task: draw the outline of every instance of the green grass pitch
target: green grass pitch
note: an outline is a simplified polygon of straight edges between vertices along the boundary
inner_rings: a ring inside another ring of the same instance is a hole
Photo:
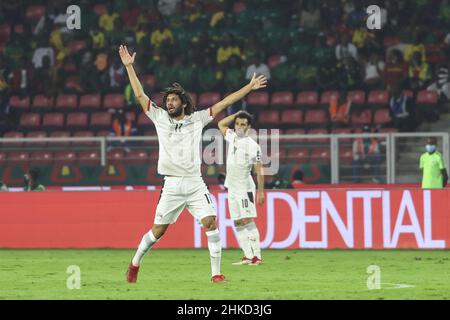
[[[143,262],[137,284],[125,283],[125,270],[135,250],[113,250],[109,249],[89,250],[19,250],[1,249],[0,254],[0,299],[214,299],[260,299],[264,300],[273,299],[450,299],[450,255],[448,251],[418,251],[408,250],[386,251],[369,251],[269,250],[263,251],[264,264],[259,266],[233,266],[232,262],[239,260],[242,251],[224,249],[222,261],[222,269],[228,281],[221,284],[210,284],[210,266],[208,250],[170,250],[156,249],[147,254]],[[381,290],[369,290],[367,286],[367,267],[376,264],[380,269]],[[67,289],[67,268],[72,265],[79,266],[81,273],[81,289]]]

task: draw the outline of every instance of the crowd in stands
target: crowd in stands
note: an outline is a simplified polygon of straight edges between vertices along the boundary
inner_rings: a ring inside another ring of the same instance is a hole
[[[412,100],[420,90],[435,90],[443,101],[450,99],[450,83],[448,73],[450,57],[450,2],[446,0],[388,0],[384,1],[288,0],[273,1],[261,0],[150,0],[80,1],[81,15],[81,30],[69,30],[66,25],[66,8],[72,1],[50,0],[46,1],[2,0],[0,4],[0,111],[4,117],[9,111],[9,101],[12,96],[34,96],[43,94],[48,97],[55,97],[60,94],[120,93],[124,95],[126,107],[133,108],[136,102],[117,52],[119,44],[127,44],[131,51],[137,51],[136,69],[139,75],[149,75],[144,82],[145,90],[151,93],[160,91],[170,83],[177,81],[190,91],[197,93],[215,91],[224,94],[240,87],[254,72],[266,75],[270,80],[269,91],[318,91],[337,90],[341,92],[384,90],[391,92],[390,111],[401,131],[414,130],[416,126],[409,105],[393,92],[411,91],[408,99]],[[346,120],[354,105],[345,95],[340,100],[330,102],[330,116]],[[367,30],[367,5],[376,3],[381,7],[382,30]],[[413,119],[405,124],[403,118]]]

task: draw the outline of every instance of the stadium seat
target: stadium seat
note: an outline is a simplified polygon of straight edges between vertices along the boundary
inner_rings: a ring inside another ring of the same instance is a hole
[[[112,163],[119,162],[125,160],[125,154],[124,150],[120,149],[114,149],[108,151],[106,156],[107,160],[108,163]]]
[[[297,94],[296,101],[296,105],[300,106],[301,107],[305,106],[308,107],[313,107],[318,105],[319,103],[319,96],[317,92],[313,91],[304,91],[306,92],[301,92]]]
[[[112,116],[110,112],[96,112],[92,114],[90,120],[90,125],[96,127],[106,127],[111,128],[112,120]]]
[[[307,132],[308,136],[320,135],[324,135],[328,134],[328,129],[318,128],[316,129],[312,129]],[[308,142],[315,144],[328,144],[330,143],[330,139],[328,138],[316,138],[312,139],[308,139]]]
[[[339,150],[339,163],[348,164],[350,164],[353,160],[353,149],[350,147],[340,147]]]
[[[20,126],[26,129],[40,127],[41,123],[41,118],[40,114],[36,113],[25,113],[27,114],[22,114],[20,118]]]
[[[216,126],[220,120],[224,119],[226,116],[227,115],[223,112],[219,114],[214,117],[213,120],[210,125],[211,127],[211,125],[216,127]]]
[[[3,138],[9,138],[13,139],[20,138],[24,138],[24,134],[23,132],[13,131],[9,131],[11,132],[6,132],[3,136]],[[12,147],[18,147],[23,145],[25,143],[21,142],[3,142],[4,147],[5,146]]]
[[[364,110],[352,113],[351,117],[351,121],[352,125],[357,126],[370,125],[372,122],[372,111],[368,109],[364,109]]]
[[[96,134],[97,137],[106,137],[111,136],[112,132],[107,130],[99,130]]]
[[[376,110],[374,116],[374,124],[377,125],[387,125],[393,122],[392,121],[390,114],[389,109],[378,109],[380,110]]]
[[[97,165],[97,166],[101,164],[101,156],[99,151],[94,150],[92,151],[80,151],[78,154],[78,163],[81,165]]]
[[[26,96],[26,97],[21,98],[18,96],[12,96],[9,101],[10,106],[13,108],[22,109],[24,110],[29,108],[30,106],[30,97]]]
[[[33,100],[31,107],[32,109],[36,109],[36,111],[46,110],[52,108],[54,104],[54,99],[50,97],[46,97],[45,95],[36,95]]]
[[[329,164],[330,162],[331,157],[330,156],[330,148],[314,148],[311,153],[311,161],[314,163],[324,163]]]
[[[263,111],[259,112],[258,116],[258,120],[259,124],[265,124],[272,125],[279,124],[280,120],[280,115],[278,111],[272,110],[270,111]]]
[[[68,91],[74,91],[76,92],[80,90],[81,89],[80,82],[80,78],[77,76],[71,76],[67,78],[64,85],[64,89],[65,89]]]
[[[339,98],[340,95],[338,91],[326,91],[322,93],[320,101],[320,104],[325,107],[329,107],[330,102],[333,99]]]
[[[269,95],[267,92],[255,91],[249,94],[246,99],[247,104],[251,106],[265,107],[269,106]]]
[[[287,157],[288,161],[294,161],[297,163],[309,163],[310,154],[310,150],[306,148],[288,148],[287,151]]]
[[[11,163],[25,165],[28,163],[29,159],[29,154],[28,152],[20,151],[17,151],[13,152],[9,152],[7,155],[7,159],[9,163]]]
[[[283,91],[281,92],[274,92],[271,97],[271,105],[274,106],[291,107],[293,104],[293,93],[289,91]]]
[[[197,106],[198,101],[198,97],[196,93],[190,92],[188,92],[188,96],[189,95],[194,106]]]
[[[80,103],[79,107],[81,108],[92,109],[99,109],[101,106],[101,95],[99,94],[85,94],[87,95],[82,95],[80,98]]]
[[[388,106],[389,102],[389,95],[388,91],[376,90],[370,92],[367,100],[367,104],[372,107],[379,108]]]
[[[68,43],[67,47],[69,50],[71,55],[72,54],[77,53],[77,52],[82,50],[86,48],[87,46],[86,41],[82,40],[73,40]]]
[[[398,133],[399,131],[399,129],[395,128],[380,128],[379,131],[381,133]]]
[[[347,95],[347,100],[350,99],[351,99],[352,102],[352,106],[361,106],[365,104],[365,100],[366,96],[365,92],[360,90],[357,90],[353,91],[349,91]]]
[[[240,1],[233,3],[233,13],[238,14],[247,10],[247,8],[245,2],[241,1]]]
[[[389,47],[394,46],[400,43],[400,38],[396,37],[391,37],[387,36],[389,37],[384,37],[383,42],[384,47],[388,48]]]
[[[15,24],[14,27],[14,33],[21,34],[23,34],[25,30],[25,28],[23,24],[17,23],[19,24]]]
[[[78,112],[76,113],[69,113],[67,116],[66,127],[70,129],[73,128],[84,128],[88,126],[88,116],[86,113]]]
[[[26,19],[33,20],[37,20],[44,16],[46,12],[46,7],[43,5],[31,5],[26,8],[25,15]]]
[[[405,96],[412,98],[414,98],[414,94],[413,90],[404,90],[403,93]]]
[[[157,106],[162,107],[163,107],[163,98],[164,94],[162,93],[157,92],[155,93],[154,93],[149,96],[150,98]]]
[[[106,13],[107,13],[107,6],[104,4],[96,4],[95,6],[94,4],[93,11],[94,11],[96,15],[100,16]]]
[[[73,94],[69,94],[71,95],[59,95],[56,99],[56,103],[55,105],[56,109],[63,109],[72,110],[76,108],[77,106],[77,95]]]
[[[278,55],[273,55],[269,57],[267,61],[267,66],[271,69],[275,68],[277,66],[282,63],[282,56]]]
[[[319,109],[317,110],[309,110],[305,112],[304,124],[307,125],[318,125],[323,126],[327,124],[328,120],[327,113],[323,110]]]
[[[302,124],[303,120],[303,112],[299,110],[286,110],[281,112],[281,123],[284,124],[291,124],[298,125]]]
[[[137,121],[136,120],[136,113],[132,111],[130,112],[126,112],[126,118],[127,120],[131,120],[133,122]]]
[[[0,25],[0,43],[4,43],[5,42],[9,39],[11,32],[11,27],[9,24],[5,23]]]
[[[54,138],[68,138],[71,136],[69,131],[51,131],[49,137]],[[68,141],[56,141],[54,142],[49,142],[49,146],[66,146],[70,144],[70,142]]]
[[[331,134],[335,135],[346,134],[351,134],[351,129],[347,128],[334,128],[336,129],[332,129]],[[352,142],[352,138],[339,138],[338,141],[340,143],[350,143]]]
[[[419,107],[420,105],[424,106],[436,106],[438,102],[439,98],[438,92],[434,91],[422,90],[418,92],[416,99],[416,103]]]
[[[123,95],[121,94],[106,94],[104,98],[103,104],[103,108],[108,109],[119,109],[124,108],[125,104]]]
[[[0,151],[0,167],[2,167],[6,162],[7,156],[6,152],[4,152]]]
[[[42,125],[45,127],[50,128],[48,127],[55,128],[62,128],[64,125],[64,114],[62,113],[48,113],[44,115]]]
[[[159,158],[159,149],[157,148],[153,148],[155,149],[151,149],[149,153],[149,158],[150,162],[154,162],[158,160]]]
[[[95,137],[94,132],[89,130],[85,130],[81,131],[78,131],[74,132],[73,137],[78,137],[76,138],[83,137],[81,138],[88,137]],[[73,142],[74,145],[85,145],[83,146],[90,145],[98,145],[99,147],[99,143],[95,141],[76,141],[78,142]]]
[[[140,114],[139,112],[137,123],[138,127],[143,127],[154,126],[154,125],[151,119],[149,119],[145,113],[141,112]]]
[[[204,108],[209,107],[220,101],[221,97],[220,93],[218,92],[205,92],[200,95],[199,98],[198,104],[199,106]]]
[[[70,164],[74,164],[77,158],[75,152],[70,150],[66,150],[62,151],[56,151],[54,154],[54,161],[57,163]]]
[[[48,165],[52,164],[53,160],[53,153],[49,151],[36,151],[30,153],[30,159],[31,163],[38,165]]]
[[[46,138],[47,136],[47,132],[43,131],[32,131],[28,133],[27,133],[26,137],[29,138]],[[35,146],[44,146],[47,144],[44,140],[44,142],[28,142],[26,143],[27,145],[32,147]]]
[[[157,79],[155,75],[148,74],[141,76],[141,80],[144,87],[147,87],[151,89],[154,88],[157,82]]]
[[[127,163],[134,164],[149,164],[149,156],[146,150],[132,150],[126,154],[126,159]]]

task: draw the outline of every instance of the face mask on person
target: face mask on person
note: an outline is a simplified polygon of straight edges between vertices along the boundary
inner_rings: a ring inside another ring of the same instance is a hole
[[[435,145],[431,145],[427,144],[426,146],[426,150],[428,153],[432,153],[436,150],[436,146]]]

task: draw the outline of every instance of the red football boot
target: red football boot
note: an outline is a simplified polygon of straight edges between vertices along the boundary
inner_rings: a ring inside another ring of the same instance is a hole
[[[128,268],[127,275],[127,282],[130,283],[136,283],[137,279],[138,271],[139,271],[139,267],[134,266],[130,261],[130,264]]]
[[[213,283],[218,283],[225,282],[225,276],[221,274],[222,275],[218,275],[212,276],[211,281]]]
[[[248,265],[255,266],[262,264],[262,260],[255,256],[254,258],[253,256],[251,263]]]

